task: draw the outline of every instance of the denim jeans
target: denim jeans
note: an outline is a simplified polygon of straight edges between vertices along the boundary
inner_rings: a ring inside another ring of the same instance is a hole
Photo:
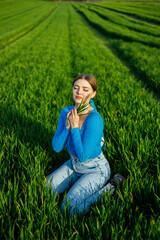
[[[109,164],[102,152],[98,157],[91,159],[86,160],[85,162],[81,162],[75,157],[71,156],[71,158],[60,167],[48,176],[46,179],[47,181],[45,185],[50,186],[51,183],[52,190],[54,193],[58,192],[59,194],[63,192],[70,187],[71,187],[66,196],[66,199],[63,201],[62,208],[63,211],[65,207],[71,215],[73,212],[80,213],[84,213],[89,209],[91,204],[97,201],[97,200],[101,195],[104,191],[102,187],[107,181],[110,178],[111,172]],[[108,190],[111,188],[108,184]]]

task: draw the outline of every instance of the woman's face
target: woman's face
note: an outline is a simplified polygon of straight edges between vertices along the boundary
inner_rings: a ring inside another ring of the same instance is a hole
[[[74,82],[74,84],[72,94],[73,92],[73,99],[75,103],[75,104],[79,105],[81,103],[82,99],[86,99],[86,98],[89,94],[88,100],[87,98],[87,103],[89,103],[90,99],[94,97],[96,95],[96,91],[93,91],[92,87],[91,86],[88,81],[87,81],[83,79],[80,79]]]

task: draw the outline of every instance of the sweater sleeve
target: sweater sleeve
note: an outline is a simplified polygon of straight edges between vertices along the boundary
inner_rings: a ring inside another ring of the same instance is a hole
[[[56,128],[56,132],[52,140],[52,146],[54,150],[54,151],[59,152],[64,148],[67,142],[69,135],[70,131],[66,128],[65,124],[66,118],[66,113],[63,108],[60,114],[58,125],[57,130]]]
[[[74,147],[77,157],[80,161],[80,162],[84,162],[85,161],[91,157],[93,152],[96,147],[101,141],[101,139],[103,131],[103,120],[100,115],[97,115],[90,117],[87,121],[85,128],[85,133],[84,131],[83,140],[81,137],[79,128],[75,128],[71,129],[71,134]]]

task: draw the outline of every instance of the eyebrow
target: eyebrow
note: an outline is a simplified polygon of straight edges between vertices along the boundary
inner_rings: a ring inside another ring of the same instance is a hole
[[[82,86],[83,88],[88,89],[90,88],[88,87]],[[79,85],[75,85],[73,86],[78,86],[79,88]]]

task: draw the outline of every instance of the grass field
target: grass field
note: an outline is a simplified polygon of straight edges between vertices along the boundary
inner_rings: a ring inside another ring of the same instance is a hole
[[[0,239],[94,239],[128,239],[160,239],[160,234],[160,126],[160,1],[143,1],[127,2],[115,1],[79,3],[68,3],[41,1],[0,0],[0,81],[1,85],[0,92],[0,222]],[[50,189],[44,189],[44,178],[63,163],[69,159],[69,155],[66,149],[59,153],[53,151],[51,143],[57,127],[59,115],[63,107],[73,105],[72,94],[72,80],[80,73],[91,73],[96,76],[98,83],[98,90],[95,99],[96,106],[104,121],[104,132],[106,149],[104,153],[110,164],[112,172],[111,177],[117,172],[122,174],[126,179],[122,189],[118,189],[115,195],[111,196],[107,193],[97,202],[85,216],[73,215],[70,219],[66,212],[61,213],[61,204],[64,196],[53,195]]]

